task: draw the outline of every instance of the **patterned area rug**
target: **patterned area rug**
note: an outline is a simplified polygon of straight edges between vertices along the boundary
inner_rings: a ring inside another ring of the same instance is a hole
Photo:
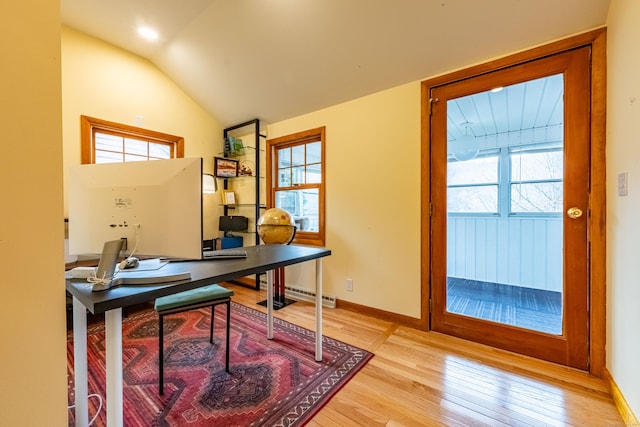
[[[158,319],[154,310],[136,314],[123,320],[124,425],[129,426],[302,426],[345,384],[374,356],[366,351],[323,336],[323,362],[315,362],[314,332],[274,318],[274,340],[266,339],[266,314],[232,302],[230,346],[230,375],[224,370],[225,344],[225,306],[216,307],[214,345],[210,344],[208,335],[210,308],[165,316],[165,391],[163,397],[158,394]],[[88,336],[89,392],[105,396],[105,377],[104,324],[89,327]],[[67,345],[68,359],[69,405],[73,404],[73,341],[70,332]],[[98,411],[98,399],[89,398],[89,418]],[[106,415],[103,407],[93,425],[105,425]],[[69,423],[74,425],[74,412],[70,408]]]

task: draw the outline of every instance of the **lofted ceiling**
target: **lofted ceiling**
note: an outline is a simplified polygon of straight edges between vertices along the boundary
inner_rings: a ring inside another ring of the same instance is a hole
[[[393,87],[468,66],[605,25],[610,0],[267,0],[61,0],[61,12],[63,24],[147,58],[174,81],[197,102],[225,126],[256,118],[271,123],[304,114]],[[152,43],[141,39],[136,32],[137,25],[152,26],[159,34],[159,39]]]

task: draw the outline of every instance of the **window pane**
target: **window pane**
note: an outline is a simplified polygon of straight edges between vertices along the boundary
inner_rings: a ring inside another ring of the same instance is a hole
[[[298,166],[300,167],[295,167],[291,168],[292,178],[292,183],[293,185],[298,184],[303,184],[305,183],[304,178],[305,167],[303,166]]]
[[[306,172],[306,182],[315,184],[320,183],[322,178],[321,173],[321,165],[319,164],[310,164],[312,165],[307,165]]]
[[[115,135],[100,133],[96,132],[95,137],[95,144],[96,150],[117,151],[122,153],[123,145],[123,138]]]
[[[511,181],[517,181],[563,179],[563,151],[559,150],[555,151],[528,152],[514,153],[510,154],[511,160]]]
[[[125,150],[124,148],[125,153],[137,155],[141,155],[146,157],[148,154],[148,142],[136,139],[125,138]]]
[[[481,183],[498,183],[498,157],[493,156],[481,157],[471,160],[462,162],[454,161],[449,161],[447,171],[448,185],[483,184]]]
[[[275,191],[276,201],[275,206],[286,210],[293,215],[298,231],[304,231],[315,232],[319,231],[319,192],[317,188],[312,189],[277,191]]]
[[[149,156],[153,157],[165,159],[171,159],[171,146],[165,144],[153,143],[149,143]]]
[[[296,196],[296,192],[287,190],[288,191],[276,191],[275,194],[276,198],[275,205],[277,207],[285,210],[289,212],[290,214],[295,216],[297,211]]]
[[[103,151],[95,150],[95,164],[105,163],[122,162],[123,160],[123,155],[121,152],[117,152]]]
[[[278,187],[287,187],[291,186],[291,171],[290,167],[285,169],[280,169],[278,172]]]
[[[124,155],[124,160],[125,162],[144,161],[150,160],[146,155],[142,156],[127,154]]]
[[[558,213],[562,212],[563,204],[563,182],[543,182],[541,183],[519,183],[511,185],[511,212],[518,213]]]
[[[291,148],[291,164],[295,166],[296,165],[303,165],[305,160],[305,145],[298,145],[300,146],[295,146]]]
[[[291,166],[291,152],[290,148],[286,148],[282,149],[278,149],[278,168],[282,168]]]
[[[459,187],[448,188],[447,193],[447,208],[449,213],[498,213],[498,185],[489,185],[487,186]]]
[[[313,163],[317,163],[321,162],[321,142],[310,143],[306,144],[306,164]]]

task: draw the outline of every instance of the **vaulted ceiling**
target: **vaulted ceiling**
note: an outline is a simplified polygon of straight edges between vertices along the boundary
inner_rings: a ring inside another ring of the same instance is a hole
[[[61,0],[62,20],[64,24],[149,59],[225,126],[255,118],[271,123],[310,112],[406,83],[451,71],[605,25],[610,0],[267,0]],[[159,34],[159,39],[152,43],[141,39],[135,30],[140,25],[152,26]]]

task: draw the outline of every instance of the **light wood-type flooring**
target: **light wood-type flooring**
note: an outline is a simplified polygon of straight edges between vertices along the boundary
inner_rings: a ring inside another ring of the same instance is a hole
[[[624,425],[607,390],[606,383],[583,372],[433,332],[421,331],[339,308],[333,309],[323,308],[323,334],[367,350],[375,354],[371,361],[322,408],[307,426],[580,426],[596,426],[611,427]],[[297,302],[275,312],[276,317],[313,330],[315,325],[313,304]],[[257,304],[266,298],[266,292],[227,283],[223,285],[235,291],[234,301],[262,311],[267,309]]]

